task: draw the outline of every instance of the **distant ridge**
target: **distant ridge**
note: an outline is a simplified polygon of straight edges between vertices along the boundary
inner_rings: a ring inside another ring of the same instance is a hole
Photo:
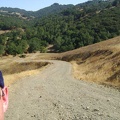
[[[9,13],[20,13],[20,14],[28,17],[32,16],[37,17],[41,17],[46,16],[51,14],[55,14],[60,12],[66,9],[75,6],[71,4],[67,5],[60,5],[59,3],[55,3],[50,6],[44,8],[37,11],[27,11],[23,9],[17,8],[5,7],[1,7],[0,9],[0,13],[6,12]]]
[[[46,16],[51,14],[55,14],[60,12],[66,9],[74,6],[75,5],[68,4],[70,5],[60,5],[59,3],[55,3],[51,5],[52,6],[46,7],[44,8],[39,10],[34,13],[35,17],[39,17]]]

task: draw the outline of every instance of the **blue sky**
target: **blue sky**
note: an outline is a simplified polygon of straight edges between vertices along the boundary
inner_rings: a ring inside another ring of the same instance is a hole
[[[38,10],[51,5],[54,3],[65,4],[74,4],[74,5],[88,1],[89,0],[0,0],[0,7],[6,7],[19,8],[27,10],[37,11]]]

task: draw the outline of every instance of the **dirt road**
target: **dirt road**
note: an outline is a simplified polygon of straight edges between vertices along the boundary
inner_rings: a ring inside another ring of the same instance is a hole
[[[24,78],[22,80],[18,81],[11,86],[10,85],[9,92],[10,96],[9,108],[5,116],[5,120],[120,120],[120,92],[116,90],[111,88],[107,88],[103,86],[94,84],[95,83],[88,83],[84,81],[80,81],[75,79],[71,76],[71,72],[72,68],[70,63],[59,61],[51,61],[55,64],[53,64],[46,69],[39,73],[38,75]]]

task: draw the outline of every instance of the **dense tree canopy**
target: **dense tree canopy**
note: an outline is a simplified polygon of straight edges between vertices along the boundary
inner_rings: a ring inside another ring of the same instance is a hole
[[[55,52],[62,52],[75,49],[84,46],[99,42],[120,35],[120,5],[119,0],[112,1],[112,0],[105,1],[103,0],[93,0],[85,3],[74,6],[72,6],[56,14],[52,14],[39,18],[38,17],[31,20],[19,18],[17,16],[5,15],[1,15],[0,18],[0,29],[3,30],[11,30],[11,32],[0,35],[0,54],[13,54],[13,55],[25,53],[30,52],[37,52],[35,51],[46,52],[46,48],[49,44],[53,44],[54,46]],[[58,4],[54,4],[53,6],[59,6]]]

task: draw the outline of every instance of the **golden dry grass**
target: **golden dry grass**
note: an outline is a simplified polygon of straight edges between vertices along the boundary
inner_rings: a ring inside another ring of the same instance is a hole
[[[76,79],[84,80],[94,82],[101,84],[108,85],[116,87],[120,87],[120,36],[117,37],[106,41],[105,41],[95,44],[87,46],[82,48],[67,52],[61,54],[62,61],[63,60],[68,61],[72,63],[73,67],[73,73]]]
[[[24,71],[19,73],[10,74],[6,75],[4,75],[5,85],[8,86],[9,86],[15,82],[25,77],[28,77],[29,76],[38,74],[40,71],[38,70],[32,70],[28,71]]]
[[[18,56],[14,57],[10,56],[2,57],[0,60],[0,69],[2,72],[4,76],[5,83],[8,87],[9,86],[15,82],[16,81],[28,76],[29,76],[33,75],[32,76],[37,74],[47,66],[50,63],[46,62],[32,61],[34,60],[30,58],[33,57],[33,54],[30,55],[26,55],[29,57],[23,58],[19,58]]]
[[[10,30],[0,30],[0,34],[2,34],[10,32]]]

